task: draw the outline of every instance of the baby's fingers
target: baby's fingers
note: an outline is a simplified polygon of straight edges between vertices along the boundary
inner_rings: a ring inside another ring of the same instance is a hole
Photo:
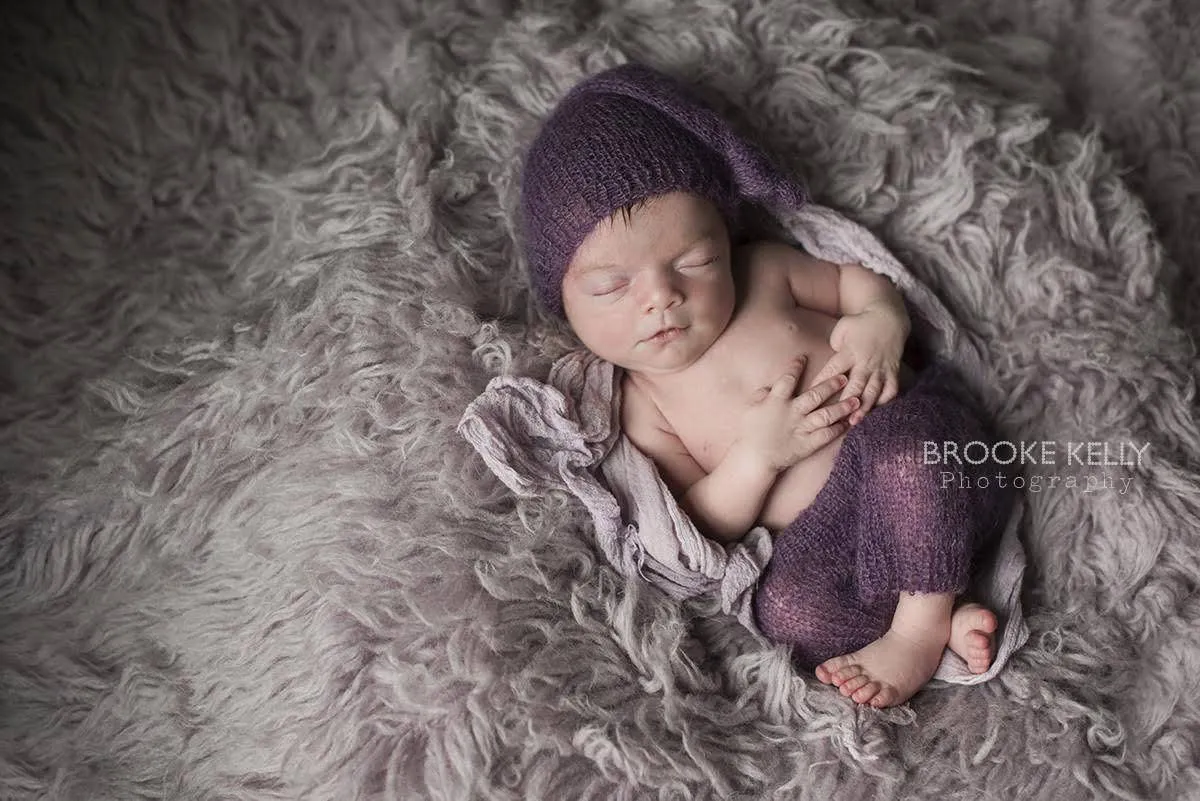
[[[789,366],[788,371],[776,380],[770,389],[770,393],[785,399],[790,399],[798,386],[800,377],[807,363],[807,356],[799,356]]]
[[[878,400],[878,405],[883,405],[889,402],[897,396],[899,392],[899,383],[897,375],[893,373],[888,375],[885,381],[883,390]]]
[[[842,399],[853,397],[861,397],[866,389],[873,372],[871,368],[864,364],[859,364],[850,371],[848,383],[840,397]]]
[[[814,380],[814,385],[820,383],[833,376],[844,373],[853,366],[855,360],[853,354],[847,351],[842,351],[834,354],[825,364]]]
[[[794,408],[800,413],[806,415],[817,409],[845,385],[847,378],[843,375],[835,375],[819,383],[813,385],[793,401]]]
[[[845,418],[857,409],[861,402],[856,396],[828,406],[823,407],[807,415],[805,419],[805,427],[810,433],[825,428],[836,428],[839,432],[848,426],[852,421],[843,422]]]
[[[857,424],[873,407],[880,396],[883,388],[883,374],[877,373],[870,377],[861,396],[862,402],[862,406],[850,420],[851,424]]]
[[[849,430],[850,426],[846,420],[839,420],[829,425],[816,428],[805,435],[805,443],[809,453],[815,452],[831,442],[839,436]]]

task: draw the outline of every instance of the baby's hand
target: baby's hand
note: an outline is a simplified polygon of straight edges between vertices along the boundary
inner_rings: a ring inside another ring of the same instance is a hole
[[[818,375],[818,381],[849,371],[849,380],[841,395],[842,399],[857,396],[861,397],[862,405],[850,418],[850,425],[856,425],[877,404],[886,404],[898,394],[900,361],[910,327],[907,313],[886,303],[869,306],[860,313],[842,317],[835,326],[830,337],[830,345],[836,352]]]
[[[735,446],[776,472],[786,469],[828,444],[850,427],[843,419],[859,406],[859,398],[849,398],[828,406],[821,406],[846,384],[845,376],[837,375],[811,387],[801,395],[793,397],[806,360],[803,356],[793,362],[788,371],[770,387],[760,388],[750,408],[743,414],[740,431]]]

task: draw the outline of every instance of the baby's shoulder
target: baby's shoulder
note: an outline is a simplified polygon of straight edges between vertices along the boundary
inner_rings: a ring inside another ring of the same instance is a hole
[[[666,419],[649,393],[639,386],[630,372],[625,371],[621,380],[621,396],[620,415],[622,427],[626,430],[664,429],[668,427]]]
[[[732,260],[735,266],[742,271],[758,278],[786,276],[790,271],[816,260],[803,249],[782,241],[763,239],[739,244],[732,253]]]
[[[794,296],[794,285],[801,276],[807,277],[819,274],[820,262],[802,249],[782,241],[772,240],[758,240],[739,245],[734,254],[733,261],[735,278],[744,289],[748,297],[770,298],[775,299]]]

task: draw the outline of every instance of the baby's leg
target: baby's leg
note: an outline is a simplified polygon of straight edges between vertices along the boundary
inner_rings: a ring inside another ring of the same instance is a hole
[[[991,660],[990,636],[997,626],[993,613],[975,604],[954,609],[955,598],[966,588],[972,554],[1012,503],[1006,491],[1000,493],[940,487],[937,466],[925,465],[921,455],[923,439],[987,440],[972,414],[947,396],[929,392],[876,410],[872,436],[860,442],[862,471],[869,488],[864,491],[865,508],[859,537],[858,580],[867,607],[896,598],[890,627],[880,638],[861,648],[826,661],[816,669],[817,676],[856,701],[879,707],[903,703],[932,677],[948,644],[978,672],[985,671]]]
[[[801,547],[781,548],[777,546],[754,598],[754,609],[757,622],[764,635],[771,641],[790,645],[793,662],[804,669],[811,670],[833,656],[844,654],[876,639],[888,630],[893,610],[889,607],[866,608],[859,603],[851,582],[851,572],[848,564],[813,557],[813,553]]]
[[[855,580],[856,545],[863,507],[861,492],[863,479],[853,445],[848,439],[838,456],[828,482],[808,509],[774,539],[773,554],[753,599],[757,625],[771,641],[791,645],[793,662],[809,671],[829,658],[847,653],[879,638],[889,627],[895,602],[863,606]]]

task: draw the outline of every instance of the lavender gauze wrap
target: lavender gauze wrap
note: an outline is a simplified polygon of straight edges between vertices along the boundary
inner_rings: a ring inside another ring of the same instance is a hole
[[[599,221],[631,203],[669,192],[688,191],[710,200],[724,216],[733,241],[741,234],[746,205],[755,203],[774,216],[802,247],[820,258],[840,263],[859,263],[890,278],[904,294],[914,314],[914,335],[922,338],[939,366],[918,377],[916,386],[871,414],[848,435],[829,479],[815,501],[779,537],[755,595],[753,611],[760,630],[773,640],[791,645],[798,663],[806,666],[869,643],[886,631],[900,591],[963,593],[980,566],[979,553],[1005,538],[1004,552],[1012,554],[1016,535],[1013,520],[1022,506],[1009,490],[976,486],[968,493],[938,486],[940,467],[921,463],[920,442],[986,440],[990,435],[968,387],[984,373],[977,354],[958,338],[957,326],[938,300],[913,279],[872,234],[832,211],[808,202],[805,190],[679,82],[642,64],[627,64],[598,73],[570,90],[547,120],[527,153],[521,189],[521,226],[533,291],[545,309],[563,317],[561,281],[574,252]],[[1024,634],[1016,588],[1009,584],[998,593],[976,593],[999,612],[1008,652]],[[967,472],[976,481],[985,466]]]

